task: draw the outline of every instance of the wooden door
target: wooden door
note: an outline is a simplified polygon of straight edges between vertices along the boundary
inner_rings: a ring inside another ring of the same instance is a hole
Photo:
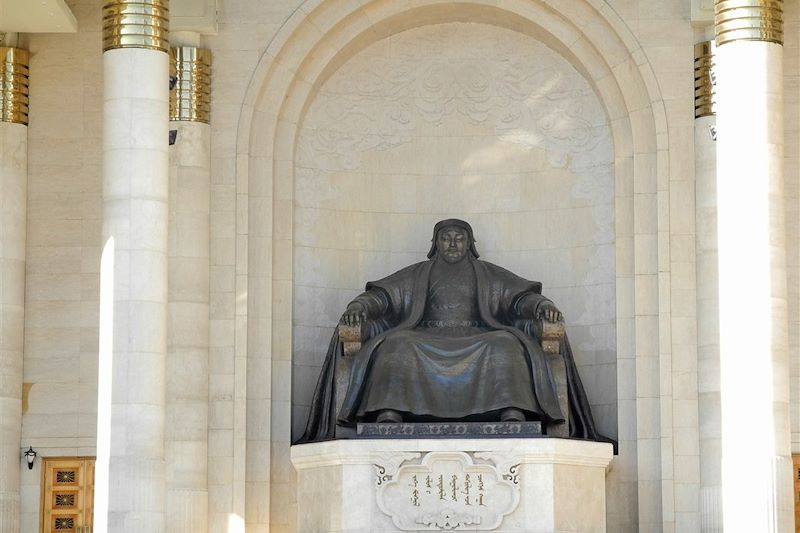
[[[93,516],[94,476],[95,458],[79,457],[81,458],[44,458],[42,466],[43,475],[42,490],[42,510],[41,533],[91,533]]]
[[[792,456],[793,462],[794,494],[794,512],[795,516],[796,532],[800,533],[800,454],[795,454]]]

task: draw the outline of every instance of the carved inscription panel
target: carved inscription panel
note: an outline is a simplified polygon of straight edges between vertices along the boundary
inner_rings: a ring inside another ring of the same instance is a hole
[[[389,465],[376,464],[377,476],[377,502],[381,511],[391,517],[395,526],[402,531],[486,531],[496,529],[505,517],[516,509],[520,498],[518,466],[497,461],[492,455],[477,453],[473,455],[462,452],[429,452],[420,460],[406,463],[396,469]]]

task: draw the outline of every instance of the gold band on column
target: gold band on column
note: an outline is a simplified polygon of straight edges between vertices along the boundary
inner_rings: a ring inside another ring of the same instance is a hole
[[[715,45],[715,41],[707,41],[696,44],[694,49],[695,103],[695,118],[707,116],[711,116],[715,114],[715,86],[713,76]]]
[[[717,47],[732,41],[750,40],[771,42],[783,44],[783,0],[715,0],[715,31]]]
[[[7,47],[0,47],[0,58],[2,58],[2,78],[0,78],[0,121],[28,125],[29,86],[29,52],[23,49]]]
[[[167,52],[169,48],[168,34],[169,24],[169,17],[168,0],[105,0],[103,6],[103,51],[120,48],[144,48]]]
[[[175,87],[170,92],[170,121],[188,121],[210,123],[210,90],[211,68],[211,54],[209,50],[193,47],[172,47],[170,51],[170,67],[171,75],[176,77]]]

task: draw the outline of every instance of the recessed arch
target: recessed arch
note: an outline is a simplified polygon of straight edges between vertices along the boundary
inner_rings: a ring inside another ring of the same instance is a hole
[[[659,347],[645,347],[635,341],[652,335],[658,326],[658,271],[650,262],[636,263],[634,257],[654,257],[658,252],[658,181],[668,177],[666,158],[657,158],[668,146],[665,112],[654,74],[635,38],[609,5],[601,0],[571,2],[520,0],[306,0],[273,38],[257,65],[245,97],[238,124],[236,172],[239,220],[247,220],[247,231],[239,237],[246,246],[246,265],[237,270],[243,273],[236,291],[247,295],[247,315],[238,319],[246,335],[237,337],[237,351],[247,353],[247,472],[248,502],[276,500],[273,511],[247,513],[249,523],[291,523],[292,507],[286,505],[287,494],[293,493],[291,468],[288,464],[291,399],[288,383],[291,370],[292,309],[293,168],[300,125],[319,87],[353,55],[375,41],[417,26],[449,22],[477,22],[504,27],[536,38],[561,54],[590,82],[603,104],[613,134],[616,186],[617,288],[618,357],[627,360],[618,370],[618,379],[637,380],[649,365],[636,365],[639,356],[658,357]],[[653,438],[641,432],[635,420],[660,418],[658,403],[640,401],[633,395],[619,393],[620,418],[632,421],[620,427],[621,461],[629,461],[626,483],[636,484],[639,442]],[[648,493],[639,498],[660,499],[660,495]],[[633,252],[635,235],[638,239],[636,256]]]

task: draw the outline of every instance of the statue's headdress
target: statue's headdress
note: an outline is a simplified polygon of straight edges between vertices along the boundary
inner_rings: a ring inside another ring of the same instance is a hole
[[[458,219],[446,219],[440,221],[434,226],[432,238],[432,244],[427,256],[429,259],[435,256],[438,248],[437,243],[437,236],[439,231],[443,228],[451,226],[459,227],[465,230],[469,239],[469,252],[476,258],[480,257],[476,247],[476,241],[474,237],[472,227],[465,221]]]

